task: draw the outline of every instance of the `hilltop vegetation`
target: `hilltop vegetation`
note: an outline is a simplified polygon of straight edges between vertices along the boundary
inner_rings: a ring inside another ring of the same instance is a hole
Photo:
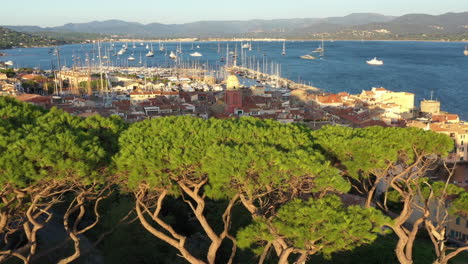
[[[13,30],[2,27],[0,27],[0,49],[8,49],[14,47],[25,47],[23,48],[32,47],[40,47],[61,45],[66,43],[65,41],[59,40],[54,39],[48,36],[43,35],[43,36],[26,33],[13,31]]]
[[[327,259],[366,251],[365,247],[385,246],[387,251],[397,253],[387,259],[408,263],[419,257],[419,235],[440,236],[440,226],[429,221],[432,211],[426,205],[443,201],[450,195],[454,200],[452,213],[466,214],[468,201],[463,189],[440,182],[433,182],[423,176],[453,149],[453,142],[448,136],[418,129],[372,127],[364,129],[329,126],[315,132],[299,124],[284,125],[276,121],[251,118],[205,120],[186,116],[157,118],[127,125],[118,116],[80,118],[53,108],[49,111],[5,97],[0,97],[0,235],[0,262],[18,259],[25,263],[75,263],[97,253],[92,248],[100,249],[107,263],[291,263],[304,263],[312,257]],[[446,264],[464,249],[445,248],[445,241],[431,238],[430,242],[424,242],[426,248],[433,248],[433,253],[423,259],[439,264]],[[415,200],[423,202],[419,207],[425,212],[411,229],[404,225],[413,211]],[[375,191],[378,183],[385,180],[391,181],[386,193],[380,196]],[[57,229],[66,230],[61,237]]]

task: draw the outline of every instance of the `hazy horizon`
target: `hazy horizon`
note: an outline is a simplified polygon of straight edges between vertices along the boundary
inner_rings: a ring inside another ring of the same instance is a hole
[[[222,4],[215,0],[204,0],[196,2],[187,0],[175,0],[168,2],[159,3],[142,0],[103,0],[98,2],[90,0],[71,1],[64,4],[64,1],[50,0],[37,1],[33,0],[24,0],[22,4],[22,10],[18,12],[4,12],[0,18],[0,25],[26,25],[46,27],[60,26],[69,23],[85,23],[93,21],[120,20],[145,24],[153,23],[170,24],[181,24],[202,21],[229,21],[236,20],[240,21],[305,18],[341,17],[354,13],[375,13],[390,16],[398,16],[416,13],[420,14],[439,15],[451,12],[459,13],[468,10],[468,1],[448,0],[443,2],[416,0],[409,2],[402,0],[397,0],[390,2],[380,2],[372,0],[357,0],[352,2],[343,0],[331,0],[319,3],[308,0],[296,0],[293,4],[285,5],[284,1],[272,0],[261,0],[257,1],[239,0],[229,6]],[[2,4],[2,10],[14,10],[18,8],[16,3],[10,1]]]

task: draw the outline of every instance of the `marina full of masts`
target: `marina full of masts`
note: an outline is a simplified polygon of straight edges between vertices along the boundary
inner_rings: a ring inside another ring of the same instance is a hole
[[[73,64],[71,68],[61,67],[60,48],[51,50],[56,59],[52,61],[54,76],[63,76],[61,72],[76,72],[84,75],[99,74],[102,83],[110,84],[109,77],[113,75],[129,75],[138,76],[143,79],[165,76],[180,76],[201,79],[205,76],[210,76],[217,80],[224,80],[226,76],[234,72],[238,73],[244,79],[252,79],[257,81],[253,84],[269,86],[268,88],[276,88],[307,89],[318,90],[317,88],[304,84],[299,84],[281,77],[281,65],[265,55],[261,56],[249,55],[252,48],[252,42],[227,43],[224,48],[218,42],[219,63],[214,64],[204,60],[201,52],[186,52],[186,57],[180,42],[174,50],[168,50],[164,43],[159,43],[157,48],[153,47],[153,43],[147,44],[141,43],[137,45],[148,51],[146,55],[139,54],[139,56],[135,55],[136,44],[125,43],[121,48],[117,48],[118,43],[103,43],[97,42],[91,52],[82,54],[73,54]],[[143,57],[152,57],[159,52],[160,58],[163,53],[165,60],[160,62],[160,66],[154,67],[148,67],[147,61],[143,62]],[[286,48],[284,42],[279,54],[286,54]],[[60,95],[62,89],[57,86],[56,95]],[[101,85],[100,92],[106,92],[105,85]],[[199,49],[200,45],[192,45],[192,49]],[[122,58],[119,60],[110,60],[111,57]]]

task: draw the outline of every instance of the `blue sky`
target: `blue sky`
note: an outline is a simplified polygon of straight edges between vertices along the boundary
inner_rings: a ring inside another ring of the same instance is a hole
[[[370,12],[388,15],[401,15],[411,13],[442,14],[448,12],[463,12],[468,11],[468,0],[320,0],[233,0],[229,1],[217,0],[80,0],[69,1],[65,0],[23,0],[21,1],[1,1],[0,8],[0,25],[25,25],[56,26],[71,22],[76,23],[98,20],[116,19],[135,22],[146,23],[158,22],[163,23],[183,23],[204,20],[237,20],[316,17],[343,16],[351,13],[364,12]]]

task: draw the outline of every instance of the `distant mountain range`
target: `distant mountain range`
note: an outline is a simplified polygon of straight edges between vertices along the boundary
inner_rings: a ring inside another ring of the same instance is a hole
[[[342,17],[316,18],[286,19],[235,21],[203,21],[181,24],[167,24],[153,23],[145,25],[138,23],[118,20],[96,21],[85,23],[71,23],[56,27],[18,26],[3,26],[17,31],[26,32],[84,33],[104,34],[132,38],[169,38],[180,37],[203,38],[220,38],[239,37],[256,38],[260,37],[277,38],[297,38],[310,39],[323,37],[341,39],[389,39],[407,37],[419,38],[430,37],[440,37],[456,35],[468,39],[468,12],[461,13],[449,13],[437,16],[421,14],[412,14],[396,17],[370,13],[357,13]]]

